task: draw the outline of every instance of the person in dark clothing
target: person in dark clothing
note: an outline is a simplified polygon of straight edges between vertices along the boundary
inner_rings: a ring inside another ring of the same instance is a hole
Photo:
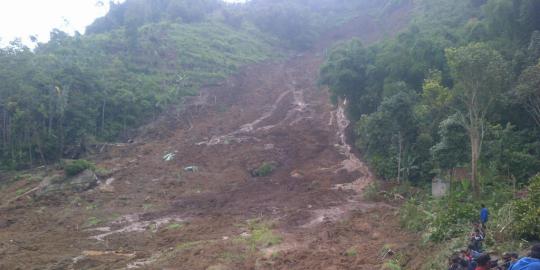
[[[482,252],[472,243],[468,245],[468,252],[470,256],[473,260],[477,259],[478,257],[482,255]]]
[[[489,216],[489,212],[487,208],[483,203],[481,206],[480,215],[480,219],[482,226],[483,229],[485,229],[486,224],[488,221]]]
[[[468,263],[457,254],[455,254],[451,257],[450,261],[450,265],[448,269],[449,270],[467,270]]]
[[[519,260],[514,264],[511,266],[510,270],[540,270],[540,244],[537,244],[532,247],[531,252],[528,257],[525,257]]]
[[[489,270],[491,267],[491,257],[487,254],[483,254],[485,255],[482,255],[476,259],[477,266],[476,266],[475,270]]]
[[[470,270],[475,270],[477,265],[476,260],[482,254],[473,250],[471,245],[469,245],[467,249],[468,250],[463,250],[461,253],[462,258],[465,260],[467,265],[465,269]]]
[[[484,239],[484,238],[483,234],[479,228],[477,228],[471,235],[470,239],[470,243],[471,249],[478,252],[482,252],[482,242]]]

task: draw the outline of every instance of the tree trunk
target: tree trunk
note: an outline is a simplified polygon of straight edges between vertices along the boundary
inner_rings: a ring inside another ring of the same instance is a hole
[[[41,160],[42,165],[47,166],[47,165],[44,154],[42,149],[43,149],[42,143],[41,138],[42,140],[38,130],[37,132],[35,128],[32,132],[32,143],[35,143],[37,148],[38,153]]]
[[[42,145],[40,138],[37,139],[38,144],[37,142],[38,149],[42,163],[45,166],[47,166],[47,164],[42,148],[43,148]]]
[[[476,196],[480,194],[480,187],[478,179],[478,165],[480,146],[480,135],[477,129],[473,128],[470,132],[471,154],[471,181],[473,190]]]
[[[397,182],[400,183],[401,181],[400,174],[401,176],[401,170],[402,152],[402,141],[401,132],[398,132],[398,149],[399,147],[398,156],[398,160],[397,177]]]
[[[2,120],[3,118],[2,133],[2,145],[3,145],[2,149],[7,149],[7,111],[5,107],[3,107],[3,113]]]
[[[101,128],[101,133],[102,137],[104,135],[105,125],[105,111],[106,105],[106,101],[104,98],[102,106]]]
[[[28,149],[28,153],[29,157],[30,167],[33,167],[33,162],[32,147],[32,143],[31,136],[30,132],[28,128],[27,127],[25,132],[26,134],[26,141]]]
[[[59,158],[63,158],[65,142],[64,123],[64,117],[63,112],[60,118],[59,129],[60,134],[59,151]]]
[[[47,135],[50,137],[52,134],[53,123],[54,113],[53,99],[51,98],[49,99],[48,114],[48,120],[47,131]],[[54,94],[54,89],[53,91],[53,96]]]
[[[536,96],[529,97],[525,103],[525,107],[526,109],[531,115],[538,127],[540,127],[540,96]]]

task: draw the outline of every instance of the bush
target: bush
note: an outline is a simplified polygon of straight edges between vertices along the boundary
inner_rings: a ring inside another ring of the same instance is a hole
[[[411,231],[420,232],[425,232],[428,239],[435,242],[439,242],[460,236],[470,229],[470,224],[476,220],[478,212],[476,205],[468,200],[461,192],[456,192],[443,199],[439,200],[434,199],[422,200],[418,200],[414,198],[408,200],[401,208],[399,212],[401,226]]]
[[[64,167],[64,171],[66,175],[66,176],[71,177],[76,175],[88,169],[93,169],[95,168],[94,164],[86,160],[80,159],[82,160],[75,160],[66,164]]]
[[[273,164],[266,162],[264,162],[261,166],[253,171],[252,174],[255,177],[264,177],[268,176],[275,170],[275,166]]]
[[[421,232],[425,230],[429,224],[429,220],[431,216],[429,212],[425,210],[423,205],[416,200],[415,198],[411,198],[401,207],[399,212],[400,224],[402,227],[415,232]]]
[[[528,189],[528,193],[525,198],[518,200],[513,203],[515,211],[514,212],[513,231],[518,235],[525,238],[537,240],[540,239],[540,174],[531,179]]]

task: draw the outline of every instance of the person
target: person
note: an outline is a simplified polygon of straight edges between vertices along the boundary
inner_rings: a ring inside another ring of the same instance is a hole
[[[467,249],[461,251],[461,257],[467,262],[467,266],[466,269],[469,270],[475,270],[477,265],[476,259],[482,254],[473,250],[471,245],[469,245]]]
[[[467,270],[468,263],[465,259],[461,258],[459,254],[454,254],[450,259],[450,265],[448,269],[449,270]]]
[[[473,224],[474,230],[472,231],[476,231],[478,229],[482,238],[485,238],[485,232],[483,228],[482,227],[481,223],[476,222]]]
[[[535,244],[531,249],[531,251],[528,257],[525,257],[519,260],[514,264],[511,266],[510,270],[540,270],[540,244]]]
[[[482,251],[482,241],[484,240],[484,236],[480,229],[478,228],[477,227],[471,235],[470,240],[471,249],[475,251],[480,252]]]
[[[476,250],[478,249],[472,244],[469,244],[467,248],[468,248],[468,253],[472,260],[475,260],[481,256],[482,254],[480,250]]]
[[[489,270],[491,267],[491,256],[490,258],[489,254],[483,254],[476,259],[477,266],[476,266],[475,270]]]
[[[488,222],[489,215],[489,212],[487,208],[484,204],[481,204],[480,217],[481,224],[483,229],[487,228],[486,227],[486,223]]]
[[[518,259],[518,254],[514,252],[506,252],[508,253],[504,253],[502,257],[503,261],[502,265],[498,268],[502,270],[507,270],[511,268],[511,267]]]

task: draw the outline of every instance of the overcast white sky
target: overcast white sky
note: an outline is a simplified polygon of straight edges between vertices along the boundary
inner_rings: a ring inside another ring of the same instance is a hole
[[[72,34],[76,31],[83,33],[86,26],[92,23],[95,19],[104,15],[107,13],[109,0],[0,0],[0,47],[6,46],[12,39],[21,38],[25,44],[30,45],[29,36],[33,35],[37,36],[40,42],[46,42],[49,38],[49,33],[52,29],[57,28]],[[225,0],[228,2],[243,2],[243,0]],[[115,0],[115,2],[122,2],[126,0]]]

